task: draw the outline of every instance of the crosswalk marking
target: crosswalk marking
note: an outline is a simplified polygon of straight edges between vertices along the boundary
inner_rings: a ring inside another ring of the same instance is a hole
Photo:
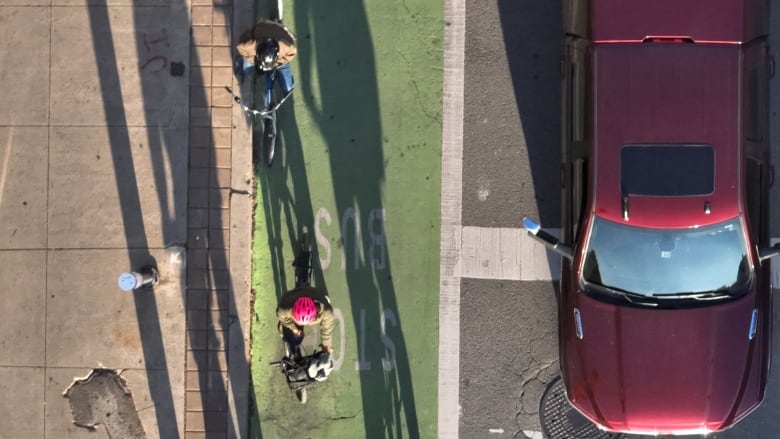
[[[455,267],[455,277],[532,281],[544,281],[559,280],[561,263],[560,257],[549,251],[540,243],[529,236],[524,228],[492,228],[467,226],[462,228],[460,252]],[[544,229],[556,236],[560,235],[560,229]]]

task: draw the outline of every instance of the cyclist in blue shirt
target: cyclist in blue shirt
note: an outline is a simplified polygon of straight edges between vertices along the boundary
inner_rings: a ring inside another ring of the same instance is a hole
[[[234,61],[234,70],[239,79],[243,81],[245,77],[251,75],[253,69],[260,73],[270,74],[275,69],[279,75],[277,77],[285,96],[292,92],[294,86],[294,82],[289,63],[297,54],[295,35],[285,26],[280,22],[264,19],[260,19],[254,26],[242,34],[236,47],[238,54]]]

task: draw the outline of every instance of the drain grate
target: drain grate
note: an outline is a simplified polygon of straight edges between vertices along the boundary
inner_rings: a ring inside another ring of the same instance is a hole
[[[547,386],[541,399],[539,412],[542,429],[546,438],[553,439],[625,439],[626,435],[606,432],[599,429],[570,405],[566,397],[564,384],[559,376]]]

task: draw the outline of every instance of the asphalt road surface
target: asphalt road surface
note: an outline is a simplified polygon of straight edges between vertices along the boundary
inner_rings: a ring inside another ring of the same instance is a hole
[[[561,1],[501,0],[494,2],[466,0],[466,9],[462,224],[467,227],[490,228],[520,228],[523,215],[539,219],[545,228],[560,228],[560,192],[558,178],[560,155],[560,99]],[[558,375],[557,326],[555,299],[556,281],[548,280],[461,278],[460,342],[460,437],[540,437],[539,402],[546,385]],[[766,399],[761,407],[729,431],[708,436],[712,438],[776,438],[780,429],[780,369],[780,349],[776,335],[773,365]],[[772,79],[772,138],[780,136],[778,77]],[[780,236],[780,192],[773,188],[772,236]],[[780,47],[780,7],[772,11],[772,47]],[[775,302],[774,328],[778,328],[780,303]],[[773,144],[773,157],[780,155],[776,140]]]

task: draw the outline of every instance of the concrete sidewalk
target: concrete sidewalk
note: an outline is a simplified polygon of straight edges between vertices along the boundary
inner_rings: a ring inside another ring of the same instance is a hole
[[[223,88],[232,84],[230,39],[254,21],[253,5],[225,0],[164,1],[130,0],[9,0],[0,5],[0,27],[5,31],[0,47],[0,94],[5,98],[0,113],[0,279],[3,286],[0,325],[0,438],[107,438],[108,418],[119,415],[139,419],[147,438],[247,437],[250,237],[252,200],[251,135],[248,122]],[[97,407],[115,403],[113,393],[101,390],[78,401],[62,396],[76,378],[84,378],[96,367],[118,370],[132,395],[133,411],[111,413]],[[161,283],[154,289],[125,294],[116,286],[119,273],[155,263],[161,272]],[[74,415],[92,411],[98,434],[73,424]],[[137,437],[114,431],[113,437]]]

